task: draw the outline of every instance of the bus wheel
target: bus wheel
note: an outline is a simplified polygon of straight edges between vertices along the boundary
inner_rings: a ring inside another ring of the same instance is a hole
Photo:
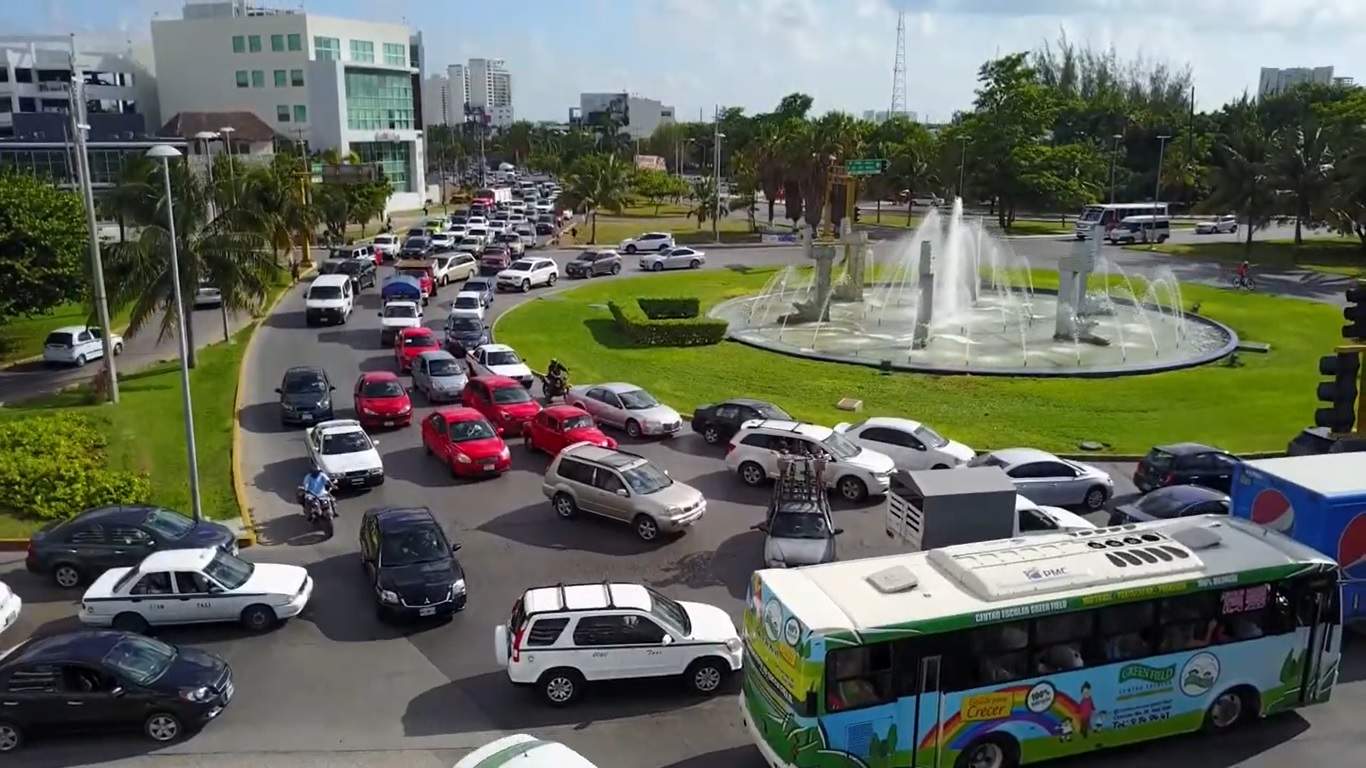
[[[1214,699],[1207,710],[1204,726],[1205,730],[1212,733],[1220,733],[1229,731],[1237,726],[1248,717],[1256,713],[1257,705],[1255,693],[1243,687],[1236,687],[1223,692]]]
[[[1009,737],[993,735],[974,742],[960,753],[955,763],[955,768],[1016,768],[1019,764],[1019,748],[1017,743]]]

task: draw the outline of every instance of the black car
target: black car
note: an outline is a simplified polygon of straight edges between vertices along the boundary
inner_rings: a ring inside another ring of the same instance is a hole
[[[434,253],[434,248],[429,237],[421,236],[414,236],[406,239],[403,243],[400,252],[400,258],[426,258]]]
[[[1228,514],[1230,510],[1230,497],[1223,492],[1197,485],[1174,485],[1156,490],[1130,503],[1118,506],[1111,513],[1108,525],[1115,525],[1156,520],[1162,520],[1201,514]]]
[[[460,292],[480,292],[484,307],[489,307],[494,301],[496,294],[496,278],[488,276],[471,276],[460,288]]]
[[[460,547],[451,544],[428,508],[386,508],[369,509],[363,516],[359,537],[361,558],[374,590],[379,617],[383,620],[448,616],[464,608],[467,600],[465,574],[454,554]]]
[[[1180,443],[1153,447],[1137,466],[1133,478],[1136,488],[1145,493],[1159,487],[1183,484],[1200,485],[1229,493],[1233,469],[1240,461],[1233,455],[1214,447],[1196,443]]]
[[[311,366],[298,366],[287,369],[276,392],[280,397],[282,425],[299,424],[307,425],[332,419],[334,415],[332,393],[335,389],[323,368]]]
[[[73,730],[138,729],[158,743],[169,743],[202,726],[220,714],[232,698],[234,690],[230,666],[220,657],[194,648],[174,646],[149,637],[124,632],[87,630],[31,639],[11,650],[0,662],[0,754],[17,750],[30,735],[50,730],[63,738]]]
[[[345,274],[350,277],[353,289],[358,292],[367,287],[372,287],[376,284],[377,272],[374,263],[368,260],[358,259],[340,259],[325,261],[319,268],[320,274]]]
[[[197,522],[174,511],[156,506],[120,505],[88,509],[69,519],[48,524],[31,537],[26,559],[26,567],[31,573],[50,574],[59,587],[70,588],[94,579],[109,568],[134,566],[152,551],[214,547],[235,554],[237,550],[236,536],[228,527],[212,522]]]
[[[791,416],[781,408],[765,401],[745,398],[736,398],[719,403],[700,406],[694,412],[691,424],[693,431],[701,435],[706,442],[713,445],[720,444],[738,432],[743,422],[753,419],[772,419],[791,420]]]
[[[589,250],[582,253],[565,264],[565,272],[568,277],[590,277],[606,274],[618,274],[621,270],[622,258],[614,251],[595,251]]]
[[[492,332],[483,319],[471,317],[448,316],[444,324],[445,338],[445,345],[447,350],[461,356],[460,350],[467,352],[471,351],[482,345],[492,343]]]

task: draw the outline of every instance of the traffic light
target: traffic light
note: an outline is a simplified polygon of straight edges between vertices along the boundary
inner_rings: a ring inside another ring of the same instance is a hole
[[[1358,378],[1361,365],[1361,352],[1340,352],[1334,355],[1320,357],[1319,370],[1322,376],[1331,376],[1332,380],[1319,383],[1317,390],[1317,399],[1332,406],[1315,410],[1315,425],[1325,427],[1336,433],[1351,433],[1356,425],[1356,409],[1358,394]]]
[[[1343,311],[1344,317],[1349,323],[1343,327],[1342,334],[1344,338],[1352,340],[1366,341],[1366,287],[1359,282],[1355,282],[1345,291],[1348,304]]]

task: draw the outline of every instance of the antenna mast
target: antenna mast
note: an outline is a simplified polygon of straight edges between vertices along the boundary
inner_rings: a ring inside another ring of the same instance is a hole
[[[907,109],[906,98],[905,41],[905,11],[900,11],[898,15],[897,35],[894,67],[891,104],[888,116],[889,119],[899,114],[905,113]]]

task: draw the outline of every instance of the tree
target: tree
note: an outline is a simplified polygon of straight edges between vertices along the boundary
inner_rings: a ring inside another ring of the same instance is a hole
[[[352,192],[352,201],[351,222],[360,226],[361,230],[361,237],[365,237],[367,224],[372,220],[383,215],[386,204],[393,191],[392,184],[386,179],[380,179],[375,181],[354,185]]]
[[[87,296],[86,252],[88,241],[83,204],[76,193],[59,189],[47,180],[11,172],[0,173],[0,274],[4,275],[4,288],[0,292],[0,325],[16,317],[42,313],[64,302],[77,301]]]
[[[681,178],[656,170],[639,170],[632,176],[631,187],[633,192],[653,204],[655,209],[654,214],[658,217],[660,204],[666,199],[679,197],[687,193],[688,189],[687,184]]]
[[[1254,230],[1265,225],[1270,216],[1274,199],[1269,170],[1269,142],[1256,112],[1256,105],[1245,96],[1241,102],[1226,108],[1229,117],[1226,132],[1216,141],[1214,153],[1216,161],[1212,174],[1212,193],[1203,206],[1207,211],[1235,210],[1242,213],[1247,228],[1245,251],[1250,252]]]
[[[697,219],[699,229],[704,225],[714,212],[718,211],[718,203],[717,190],[713,176],[701,176],[692,184],[692,196],[696,203],[695,207],[691,210],[689,215]]]
[[[276,153],[270,165],[252,168],[246,176],[243,186],[242,206],[258,224],[260,233],[271,249],[274,263],[279,264],[281,253],[285,255],[292,274],[296,274],[299,264],[294,246],[311,240],[319,220],[317,207],[306,202],[304,182],[307,170],[302,159],[295,155]]]
[[[1302,245],[1302,224],[1313,219],[1313,209],[1321,202],[1329,187],[1329,173],[1333,166],[1333,155],[1323,130],[1316,120],[1309,119],[1276,132],[1272,137],[1273,155],[1272,170],[1277,186],[1289,192],[1295,219],[1295,245]]]
[[[340,242],[344,239],[346,224],[352,220],[354,198],[348,185],[337,183],[324,183],[315,186],[312,193],[319,219],[326,229],[326,235],[329,241]]]
[[[128,221],[143,221],[150,215],[149,204],[152,192],[148,185],[155,162],[141,153],[132,153],[126,157],[114,187],[95,198],[104,216],[116,220],[119,228],[119,242],[125,241]]]
[[[560,199],[562,203],[576,210],[583,210],[590,218],[590,242],[596,242],[596,219],[599,208],[619,213],[624,207],[629,181],[628,167],[616,155],[598,154],[584,157],[576,161],[564,178],[564,186]]]
[[[1327,218],[1334,230],[1343,235],[1356,237],[1366,251],[1366,90],[1359,90],[1347,99],[1320,109],[1320,115],[1329,130],[1332,145],[1338,148],[1337,161],[1330,175],[1330,187],[1325,200]]]
[[[999,199],[998,223],[1005,230],[1013,223],[1019,202],[1030,194],[1025,177],[1038,175],[1039,171],[1029,166],[1046,155],[1034,150],[1046,137],[1057,109],[1053,92],[1042,84],[1028,63],[1026,54],[1016,53],[984,63],[979,71],[975,113],[963,121],[963,128],[972,139],[969,149],[977,167],[990,167],[991,172],[984,176],[986,192]]]

